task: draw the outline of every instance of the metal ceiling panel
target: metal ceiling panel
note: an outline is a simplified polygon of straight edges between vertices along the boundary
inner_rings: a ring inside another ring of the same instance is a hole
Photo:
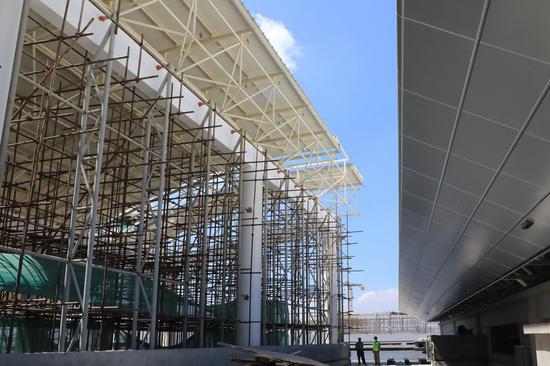
[[[425,175],[419,173],[412,170],[404,169],[402,177],[402,184],[403,190],[410,192],[414,192],[416,195],[429,201],[433,201],[435,198],[437,190],[437,180],[429,177]]]
[[[468,217],[458,212],[437,204],[434,214],[434,220],[444,226],[453,229],[458,232],[463,228],[466,222]]]
[[[528,242],[521,239],[512,235],[508,235],[499,242],[498,247],[504,250],[514,253],[514,254],[527,259],[543,249],[543,248],[533,243]]]
[[[450,0],[418,0],[414,1],[405,1],[405,12],[406,16],[421,22],[469,37],[475,37],[483,4],[483,0],[464,0],[460,1]]]
[[[546,96],[541,105],[534,116],[525,133],[538,138],[550,142],[550,123],[547,122],[550,120],[550,97]]]
[[[423,242],[424,236],[424,232],[425,228],[420,226],[420,228],[413,224],[408,219],[406,224],[404,223],[401,227],[401,231],[405,239],[403,239],[408,245],[403,247],[406,249],[410,247],[413,243],[419,246]]]
[[[490,272],[493,277],[496,278],[504,274],[509,270],[512,269],[501,263],[486,258],[481,261],[478,265],[481,269],[482,268],[487,271]]]
[[[530,136],[523,136],[520,140],[512,155],[504,167],[503,171],[515,177],[519,177],[533,184],[543,187],[550,187],[550,169],[540,168],[547,165],[550,154],[550,143],[541,140]]]
[[[513,268],[523,262],[526,258],[517,255],[497,247],[491,251],[487,258],[495,262],[501,263],[510,269]]]
[[[446,207],[452,208],[453,210],[458,212],[464,215],[469,216],[474,208],[477,201],[478,201],[478,197],[474,195],[454,187],[444,184],[441,189],[439,197],[438,203]]]
[[[404,88],[427,97],[432,98],[455,107],[459,100],[473,42],[464,38],[447,34],[437,30],[409,21],[405,21],[405,32],[407,39],[404,54],[405,61]],[[415,72],[407,72],[408,68],[412,68]]]
[[[448,161],[444,182],[447,184],[477,196],[480,196],[484,191],[494,174],[494,170],[490,169],[479,164],[472,160],[468,160],[455,156],[451,155]]]
[[[537,221],[535,218],[535,224],[528,230],[521,229],[520,227],[516,227],[512,230],[511,234],[518,238],[522,240],[543,248],[550,245],[550,225],[546,224],[542,221]],[[514,249],[510,251],[515,252]]]
[[[546,197],[530,214],[529,212],[529,217],[535,219],[535,224],[536,222],[537,226],[542,223],[546,225],[550,225],[550,198]]]
[[[449,138],[450,138],[456,113],[456,109],[410,93],[404,93],[403,108],[407,116],[407,119],[403,126],[403,131],[405,136],[421,141],[440,149],[447,150]]]
[[[550,13],[550,2],[546,1],[528,1],[506,0],[492,1],[489,11],[483,34],[483,41],[487,42],[496,46],[548,62],[550,61],[550,49],[547,42],[550,38],[550,27],[548,27],[548,17]]]
[[[473,220],[469,224],[467,228],[464,232],[464,237],[468,237],[477,242],[482,243],[485,245],[495,244],[502,236],[505,232]]]
[[[520,128],[529,113],[550,75],[550,66],[498,49],[481,44],[478,52],[464,106],[465,110],[516,128]]]
[[[545,199],[550,193],[550,126],[550,97],[544,97],[550,78],[550,26],[547,20],[550,4],[540,1],[524,3],[515,1],[403,0],[404,11],[399,10],[399,45],[400,107],[401,194],[400,239],[400,305],[402,310],[426,318],[435,317],[550,246],[550,201]],[[536,223],[527,230],[518,227],[527,216]],[[474,47],[479,28],[480,32],[479,48]],[[481,16],[487,4],[486,17]]]
[[[488,226],[490,226],[503,231],[507,230],[515,223],[521,218],[521,214],[501,206],[495,204],[487,200],[485,200],[480,206],[476,213],[474,220],[478,221]]]
[[[546,192],[540,187],[506,174],[500,174],[493,185],[487,196],[487,199],[512,210],[522,213],[526,212],[538,202],[541,196]]]
[[[453,145],[453,153],[467,159],[473,160],[477,160],[479,163],[494,169],[498,168],[504,155],[515,137],[517,131],[505,125],[496,123],[467,113],[463,113],[460,120]]]
[[[423,143],[405,137],[403,140],[403,151],[404,149],[403,159],[404,165],[408,168],[430,177],[438,179],[444,163],[445,153],[438,149]]]
[[[480,257],[488,251],[489,247],[488,243],[471,236],[462,236],[458,242],[453,252],[450,256],[452,261],[453,259],[457,264],[455,270],[459,276],[462,276],[466,270],[476,264]]]

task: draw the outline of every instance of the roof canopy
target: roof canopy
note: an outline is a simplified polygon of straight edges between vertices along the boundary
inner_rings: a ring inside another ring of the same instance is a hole
[[[550,99],[547,95],[550,77],[550,27],[548,20],[549,2],[424,0],[398,2],[400,98],[400,306],[402,311],[431,319],[548,247],[550,234],[550,172]],[[526,231],[520,227],[528,217],[536,223]]]

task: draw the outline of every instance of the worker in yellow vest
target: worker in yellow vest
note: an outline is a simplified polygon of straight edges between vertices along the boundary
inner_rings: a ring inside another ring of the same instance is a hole
[[[381,365],[380,360],[380,343],[378,340],[377,336],[374,336],[374,341],[372,344],[372,351],[374,356],[375,364],[376,365]]]

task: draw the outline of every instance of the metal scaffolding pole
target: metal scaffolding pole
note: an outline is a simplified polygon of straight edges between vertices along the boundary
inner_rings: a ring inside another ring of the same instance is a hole
[[[183,301],[183,313],[185,316],[183,323],[183,334],[184,338],[183,343],[183,347],[187,347],[187,340],[189,320],[191,313],[189,310],[189,300],[191,292],[190,289],[190,258],[192,239],[192,233],[194,218],[192,207],[195,205],[195,197],[193,197],[194,177],[194,170],[196,155],[195,139],[194,137],[190,149],[191,149],[188,169],[189,173],[186,190],[187,201],[185,237],[184,252],[183,289],[184,298]]]
[[[141,189],[140,204],[137,233],[136,262],[136,273],[139,275],[135,277],[134,294],[134,310],[132,316],[132,332],[131,345],[132,349],[138,349],[138,322],[140,299],[140,293],[141,289],[140,285],[143,286],[142,280],[140,276],[142,270],[143,262],[142,258],[143,254],[143,244],[146,236],[145,227],[145,215],[148,207],[147,203],[148,199],[148,189]],[[143,145],[144,147],[142,160],[143,164],[142,187],[147,187],[149,179],[149,160],[151,139],[152,121],[153,117],[150,111],[144,119],[145,127],[145,133],[143,137]]]
[[[172,102],[170,98],[172,91],[171,75],[167,75],[165,106],[162,129],[159,133],[161,136],[161,143],[159,161],[159,184],[157,198],[157,207],[155,219],[154,257],[153,284],[153,289],[151,303],[151,314],[149,347],[152,349],[156,348],[157,330],[157,316],[158,296],[159,278],[160,262],[161,246],[162,224],[162,220],[165,204],[165,186],[166,160],[170,114]]]
[[[101,101],[101,113],[98,128],[97,152],[94,173],[94,178],[91,195],[91,207],[89,215],[89,227],[87,235],[87,248],[86,265],[83,294],[82,295],[82,315],[80,327],[79,349],[85,352],[88,348],[88,318],[90,302],[90,288],[92,280],[92,269],[97,226],[97,215],[99,200],[100,186],[103,158],[105,133],[107,120],[109,109],[110,85],[113,65],[112,61],[107,61],[104,84]],[[110,28],[108,59],[113,58],[115,43],[115,31],[116,27],[114,22]],[[78,169],[82,171],[83,177],[87,177],[82,164]]]
[[[75,286],[75,290],[79,291],[78,282],[72,283],[72,263],[75,253],[75,248],[78,242],[77,233],[77,225],[78,207],[80,199],[81,171],[86,149],[88,143],[85,132],[88,130],[89,107],[93,82],[93,65],[88,68],[86,75],[86,82],[84,96],[83,111],[80,116],[81,123],[80,128],[81,131],[75,173],[75,178],[71,206],[70,220],[67,251],[66,255],[67,261],[65,265],[64,284],[63,300],[61,312],[60,329],[60,341],[58,345],[58,351],[62,352],[66,350],[65,346],[66,328],[69,298],[72,284]]]
[[[202,236],[201,257],[200,288],[199,311],[199,347],[203,347],[205,339],[205,326],[207,294],[207,269],[208,251],[209,225],[208,217],[209,205],[210,183],[211,161],[211,142],[214,137],[214,131],[210,132],[215,124],[215,110],[209,109],[207,117],[208,121],[206,133],[206,159],[204,168],[205,170],[203,192],[204,197],[203,202]]]

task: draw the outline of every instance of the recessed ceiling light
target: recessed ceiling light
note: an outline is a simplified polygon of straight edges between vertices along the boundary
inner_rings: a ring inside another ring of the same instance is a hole
[[[534,220],[527,218],[529,219],[527,219],[521,223],[520,228],[526,230],[524,229],[529,229],[530,227],[534,225]]]

